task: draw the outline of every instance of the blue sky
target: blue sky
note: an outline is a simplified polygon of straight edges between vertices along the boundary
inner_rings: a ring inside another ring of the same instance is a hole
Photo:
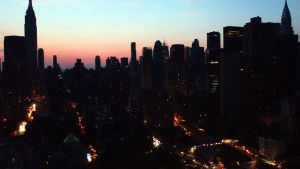
[[[72,66],[76,58],[82,58],[85,63],[89,66],[93,65],[94,58],[98,53],[102,58],[103,63],[108,56],[115,56],[119,57],[130,56],[130,41],[136,41],[139,53],[140,55],[140,49],[144,46],[152,47],[156,40],[165,40],[169,44],[181,43],[190,46],[194,38],[198,38],[202,46],[206,46],[206,33],[212,31],[218,31],[222,32],[223,26],[242,26],[249,21],[251,17],[260,16],[263,18],[263,22],[280,22],[281,15],[284,4],[284,0],[33,0],[34,8],[37,16],[38,32],[38,40],[39,46],[44,48],[46,55],[46,63],[50,64],[51,56],[55,54],[59,56],[59,61],[64,67],[68,67]],[[28,2],[27,0],[1,0],[0,13],[0,35],[2,42],[0,45],[0,49],[3,49],[3,37],[6,35],[23,35],[24,21],[24,17]],[[288,1],[292,16],[294,29],[298,35],[300,32],[300,5],[299,0],[290,0]]]

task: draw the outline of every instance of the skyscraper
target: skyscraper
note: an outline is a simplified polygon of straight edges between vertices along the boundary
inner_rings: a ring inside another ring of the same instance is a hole
[[[220,49],[221,44],[220,33],[218,32],[214,32],[216,31],[208,33],[207,34],[207,49]]]
[[[164,49],[161,42],[160,41],[156,41],[154,46],[152,62],[152,73],[153,87],[158,90],[163,89],[164,79],[164,64],[165,60],[164,55]]]
[[[19,100],[30,95],[30,91],[28,79],[28,74],[26,65],[27,61],[25,55],[26,57],[26,50],[25,46],[26,42],[25,38],[22,36],[5,36],[4,39],[4,54],[3,79],[2,83],[5,99],[3,100],[5,105],[5,110],[3,111],[9,115],[10,120],[15,120],[17,121],[24,117],[25,113],[21,110],[22,106]]]
[[[21,71],[23,73],[27,73],[25,69],[26,69],[26,63],[27,63],[25,55],[26,55],[26,51],[25,53],[26,47],[25,47],[26,42],[25,38],[22,36],[8,36],[4,37],[4,64],[3,71],[6,73],[8,73],[8,76],[12,76],[12,77],[20,75]]]
[[[57,57],[56,55],[53,55],[53,68],[57,67],[58,66]]]
[[[292,34],[294,33],[292,25],[292,21],[290,11],[288,5],[287,0],[285,0],[285,5],[282,13],[281,24],[280,33],[285,35],[288,34]]]
[[[218,32],[211,32],[207,34],[207,44],[206,57],[207,71],[208,89],[208,93],[212,93],[218,95],[219,83],[219,70],[220,50],[220,33]]]
[[[28,70],[29,70],[31,75],[33,75],[35,72],[37,68],[37,33],[36,18],[34,10],[32,4],[32,0],[29,0],[29,3],[28,8],[26,12],[25,21],[25,29],[26,47],[26,56],[28,64]]]
[[[43,71],[44,69],[44,51],[41,47],[38,51],[38,66],[40,71]]]
[[[241,98],[240,94],[241,82],[241,54],[240,52],[232,51],[225,51],[225,50],[221,52],[220,57],[220,113],[221,117],[228,119],[238,119],[242,116],[240,112],[240,108]]]
[[[136,44],[137,43],[133,42],[131,44],[131,51],[130,66],[129,64],[130,70],[131,87],[132,91],[133,90],[137,89],[139,85],[138,75],[139,63],[136,58],[137,57],[136,48]]]
[[[174,93],[179,93],[183,95],[187,95],[186,86],[187,85],[186,80],[187,80],[186,76],[184,60],[185,50],[185,46],[180,44],[174,44],[176,45],[172,45],[170,51],[170,61],[169,84],[170,82],[169,87],[171,92]]]
[[[95,58],[95,70],[98,71],[101,69],[101,59],[99,55],[98,54]]]
[[[228,26],[223,28],[223,33],[224,39],[223,37],[224,43],[224,50],[231,51],[242,51],[243,49],[243,40],[244,28],[242,27]]]
[[[293,85],[294,81],[297,77],[297,62],[299,61],[298,54],[298,35],[295,35],[294,32],[292,25],[292,19],[289,8],[288,7],[287,0],[286,0],[282,14],[281,22],[280,27],[279,38],[278,42],[279,52],[278,62],[280,75],[280,81],[282,88],[287,89],[286,93],[294,92]]]
[[[219,114],[219,106],[220,96],[219,92],[220,76],[220,64],[219,66],[220,58],[220,43],[221,45],[220,38],[220,33],[218,32],[211,32],[207,34],[207,41],[206,60],[206,64],[207,72],[206,70],[207,76],[206,87],[206,91],[208,98],[209,105],[207,105],[208,107],[208,111],[215,115],[215,114]]]
[[[261,17],[251,18],[251,21],[245,25],[244,30],[244,60],[245,66],[244,66],[247,71],[251,71],[269,78],[270,70],[274,68],[278,62],[278,57],[279,53],[278,48],[278,31],[280,28],[280,24],[276,23],[262,23]]]
[[[219,65],[220,69],[220,113],[221,117],[228,119],[235,119],[238,121],[242,116],[240,109],[241,97],[240,93],[241,91],[241,74],[242,74],[241,70],[243,70],[241,66],[241,62],[243,46],[243,40],[244,28],[242,27],[228,26],[223,28],[224,36],[224,49],[220,53]]]
[[[150,90],[152,88],[152,84],[151,67],[152,53],[152,49],[150,48],[144,47],[143,50],[143,54],[141,58],[141,84],[142,88],[146,90]]]
[[[198,39],[195,39],[192,44],[191,53],[191,59],[190,68],[190,72],[188,73],[190,77],[190,85],[194,87],[200,87],[202,91],[203,90],[205,85],[205,72],[206,74],[205,67],[205,59],[204,48],[199,46],[201,45],[200,44]],[[195,86],[195,84],[199,84],[201,86]]]
[[[131,62],[135,62],[137,59],[136,60],[137,55],[136,50],[136,42],[132,42],[131,45]]]

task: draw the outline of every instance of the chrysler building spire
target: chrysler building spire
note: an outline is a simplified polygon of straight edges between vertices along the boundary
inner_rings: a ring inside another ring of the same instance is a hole
[[[285,5],[282,13],[281,24],[281,33],[284,34],[293,34],[292,21],[290,11],[288,5],[287,0],[285,0]]]

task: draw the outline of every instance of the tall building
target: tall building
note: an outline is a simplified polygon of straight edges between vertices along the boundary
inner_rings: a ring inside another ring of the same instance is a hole
[[[136,42],[132,42],[131,45],[131,62],[134,61],[138,60],[135,58],[137,58],[136,47]]]
[[[291,15],[288,5],[287,0],[285,0],[285,3],[284,8],[282,14],[281,22],[280,33],[284,35],[289,34],[294,34],[293,28],[292,26],[292,22]]]
[[[211,32],[207,34],[207,47],[206,54],[207,74],[207,78],[208,82],[207,87],[207,91],[208,93],[217,94],[219,89],[219,69],[220,49],[220,43],[221,45],[220,37],[220,33],[218,32]]]
[[[297,62],[299,61],[298,54],[298,35],[295,35],[294,32],[292,25],[292,19],[289,8],[288,7],[287,1],[285,1],[285,5],[283,10],[281,22],[280,27],[279,40],[278,48],[279,46],[279,56],[278,60],[280,79],[281,84],[281,88],[287,89],[285,93],[289,94],[294,93],[295,88],[295,79],[297,79],[297,65],[298,67]]]
[[[4,64],[3,71],[7,73],[8,73],[9,76],[16,76],[20,74],[22,72],[26,73],[26,67],[27,69],[26,63],[27,65],[26,55],[26,51],[25,53],[26,47],[25,47],[26,42],[25,37],[21,36],[6,36],[4,39]]]
[[[251,22],[247,23],[244,28],[245,30],[244,46],[245,58],[244,56],[245,67],[247,70],[255,72],[261,74],[269,75],[267,70],[268,70],[272,67],[277,64],[278,58],[278,48],[277,44],[278,40],[278,31],[281,25],[277,23],[263,23],[260,17],[251,18]]]
[[[7,113],[8,117],[11,121],[15,121],[17,122],[24,117],[25,114],[22,110],[22,102],[18,102],[25,97],[29,96],[30,93],[28,81],[28,73],[26,63],[27,65],[26,54],[26,50],[25,46],[26,42],[25,37],[21,36],[5,36],[4,39],[4,53],[3,76],[3,84],[4,98],[5,96],[4,103],[5,107],[3,112]]]
[[[241,62],[243,48],[244,28],[242,27],[231,26],[223,27],[223,36],[224,36],[223,40],[224,48],[220,53],[219,61],[220,83],[219,87],[220,89],[220,115],[222,118],[239,120],[242,117],[241,112],[241,69],[242,71]]]
[[[34,10],[32,4],[32,0],[29,0],[29,3],[28,8],[26,12],[25,21],[25,29],[26,47],[26,56],[28,64],[28,70],[29,70],[31,75],[33,75],[37,69],[37,33],[36,18]]]
[[[231,51],[242,51],[243,49],[243,39],[244,29],[245,28],[241,27],[228,26],[223,28],[223,33],[224,39],[223,37],[224,43],[224,50]]]
[[[251,21],[245,25],[244,30],[244,46],[243,65],[244,73],[242,84],[242,93],[247,99],[246,103],[249,103],[251,100],[255,102],[250,106],[256,110],[260,110],[261,112],[270,111],[270,107],[273,105],[268,101],[273,100],[277,97],[278,91],[278,84],[275,83],[278,79],[278,62],[279,56],[278,35],[278,31],[280,27],[280,23],[262,23],[261,17],[256,17],[251,19]],[[244,108],[251,111],[250,108]]]
[[[219,114],[220,98],[219,90],[220,84],[220,64],[219,66],[220,58],[220,43],[221,45],[220,37],[220,33],[218,32],[211,32],[207,34],[207,39],[206,60],[206,92],[208,102],[206,103],[210,103],[207,105],[207,111],[213,116],[217,114]]]
[[[98,54],[95,58],[95,70],[97,71],[101,70],[101,59],[99,55]]]
[[[241,102],[241,92],[240,94],[241,88],[241,55],[242,53],[234,51],[229,51],[223,50],[220,55],[220,113],[221,117],[228,119],[238,119],[242,117],[240,108]]]
[[[191,55],[191,73],[192,79],[191,84],[192,82],[194,86],[195,83],[198,83],[200,88],[203,88],[205,84],[205,75],[206,71],[205,66],[205,57],[204,48],[199,46],[201,45],[200,44],[198,39],[195,39],[193,43],[192,42]]]
[[[207,49],[220,49],[221,44],[220,33],[218,32],[214,32],[216,31],[208,33],[207,34]]]
[[[150,48],[144,47],[143,50],[143,54],[141,58],[141,86],[144,90],[148,90],[152,89],[152,80],[151,69],[152,53],[152,49]]]
[[[38,51],[38,66],[40,71],[43,71],[45,67],[44,64],[44,51],[41,47]]]
[[[241,69],[242,71],[241,62],[243,46],[243,40],[244,28],[242,27],[228,26],[223,28],[223,34],[224,38],[223,39],[224,49],[220,53],[219,65],[220,69],[220,111],[220,115],[222,118],[239,120],[242,118],[241,109]]]
[[[57,67],[58,65],[57,56],[55,55],[53,55],[53,68]]]
[[[130,66],[129,64],[130,70],[131,87],[131,89],[133,89],[134,90],[138,88],[139,84],[138,75],[139,65],[139,61],[138,63],[136,56],[137,58],[136,48],[136,44],[137,43],[133,42],[131,44],[131,51]]]
[[[164,49],[162,44],[160,41],[156,41],[154,46],[152,62],[152,72],[153,88],[159,90],[163,89],[164,85],[164,66],[165,62],[164,53]]]
[[[178,93],[186,96],[187,94],[187,82],[186,71],[184,61],[185,50],[185,46],[180,44],[174,44],[176,45],[172,45],[170,51],[170,56],[169,81],[169,91],[172,93]]]

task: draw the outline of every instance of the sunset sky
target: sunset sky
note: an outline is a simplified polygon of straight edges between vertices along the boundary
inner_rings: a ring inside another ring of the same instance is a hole
[[[190,46],[195,37],[199,39],[202,46],[206,47],[206,33],[212,31],[217,31],[222,32],[223,26],[242,26],[252,18],[250,17],[261,16],[264,22],[280,22],[281,15],[284,4],[284,0],[33,0],[34,9],[37,17],[38,35],[38,47],[44,48],[46,57],[46,65],[52,64],[51,59],[54,54],[58,55],[58,61],[63,68],[68,68],[73,66],[76,58],[82,58],[87,67],[93,67],[94,63],[94,57],[98,54],[101,56],[103,64],[108,56],[126,57],[130,57],[130,42],[134,41],[137,42],[138,55],[140,55],[142,46],[153,47],[155,40],[166,41],[169,45],[177,43],[184,44]],[[28,0],[1,0],[0,11],[0,33],[1,41],[0,45],[1,53],[1,58],[3,58],[3,42],[4,36],[11,35],[24,35],[24,18],[28,3]],[[299,0],[290,0],[288,1],[292,16],[295,33],[300,34],[300,5]]]

